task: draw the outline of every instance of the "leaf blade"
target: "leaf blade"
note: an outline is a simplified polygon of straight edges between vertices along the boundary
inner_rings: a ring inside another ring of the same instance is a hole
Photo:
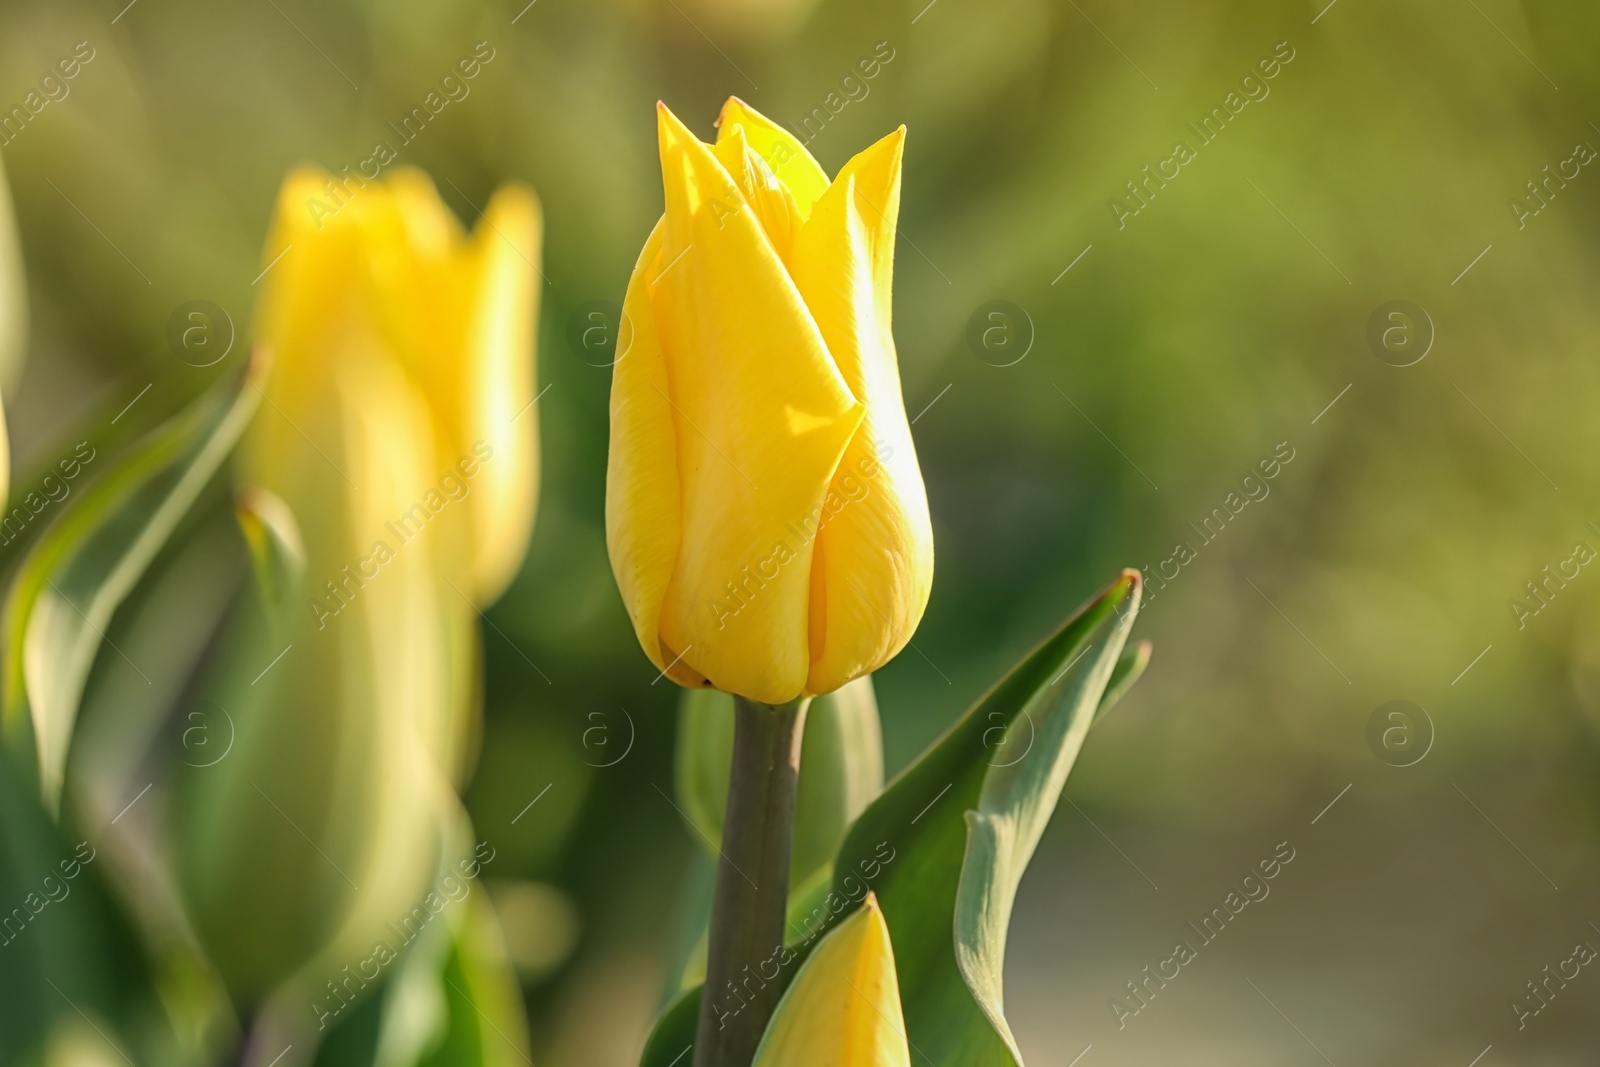
[[[227,382],[163,425],[101,477],[31,546],[6,597],[4,612],[5,672],[4,732],[14,751],[32,749],[42,797],[51,813],[58,809],[67,755],[84,687],[110,620],[234,447],[260,396],[247,377],[244,388]]]

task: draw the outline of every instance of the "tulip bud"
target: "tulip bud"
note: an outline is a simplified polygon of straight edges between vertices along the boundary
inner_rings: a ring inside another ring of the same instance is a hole
[[[889,317],[903,128],[851,159],[832,183],[795,137],[735,99],[729,99],[715,147],[700,142],[663,105],[657,110],[666,210],[637,261],[626,296],[624,330],[613,378],[606,531],[613,570],[645,653],[682,686],[710,686],[771,705],[834,690],[885,663],[907,643],[925,608],[932,576],[932,540],[926,499],[903,406]]]
[[[526,187],[508,186],[493,195],[476,230],[467,236],[422,172],[403,167],[388,181],[334,180],[309,168],[290,175],[280,196],[277,221],[265,255],[285,254],[268,276],[258,332],[273,349],[275,367],[267,392],[279,416],[264,412],[249,451],[248,475],[271,490],[275,477],[300,477],[287,468],[291,462],[321,481],[337,474],[307,444],[326,452],[330,445],[304,425],[322,418],[337,395],[371,406],[361,395],[363,376],[376,364],[398,371],[425,411],[433,444],[424,475],[392,502],[393,538],[408,541],[425,527],[457,526],[461,543],[450,553],[476,603],[486,604],[501,592],[519,566],[530,534],[537,494],[537,425],[533,385],[533,330],[537,320],[538,290],[535,282],[542,230],[538,201]],[[349,478],[339,478],[343,490],[362,492]]]
[[[533,512],[532,314],[539,210],[529,191],[513,189],[496,194],[477,233],[467,238],[421,173],[402,171],[387,182],[335,181],[305,170],[287,179],[265,258],[282,257],[265,276],[257,332],[272,358],[262,403],[241,447],[241,523],[256,564],[259,596],[239,611],[206,694],[237,723],[237,741],[226,759],[187,774],[180,793],[178,842],[185,894],[196,930],[238,999],[251,1004],[311,961],[346,964],[421,898],[463,816],[454,792],[475,707],[475,605],[499,592],[521,558]],[[315,985],[330,977],[318,963],[301,974]]]
[[[784,995],[755,1056],[753,1067],[910,1067],[910,1058],[889,931],[874,894],[869,893],[860,908],[821,941]]]

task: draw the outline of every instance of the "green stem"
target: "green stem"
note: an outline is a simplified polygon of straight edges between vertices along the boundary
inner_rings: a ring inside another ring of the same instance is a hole
[[[749,1067],[783,989],[780,983],[760,977],[761,965],[774,958],[784,941],[795,803],[804,720],[810,697],[779,705],[761,704],[736,696],[734,749],[708,943],[707,971],[698,1024],[693,1067]]]

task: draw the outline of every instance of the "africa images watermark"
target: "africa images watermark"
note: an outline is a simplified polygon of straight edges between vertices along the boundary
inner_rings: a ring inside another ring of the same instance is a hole
[[[870,495],[870,483],[881,473],[883,461],[893,458],[893,447],[881,440],[874,443],[872,454],[859,458],[853,471],[844,468],[842,474],[837,474],[822,502],[797,521],[786,522],[782,537],[765,557],[743,567],[736,579],[725,582],[726,598],[719,594],[708,599],[708,606],[719,631],[726,627],[727,622],[752,603],[769,582],[777,578],[783,566],[799,558],[803,548],[813,543],[826,520]]]
[[[437,90],[430,90],[419,105],[414,106],[401,118],[399,127],[392,121],[387,126],[396,133],[400,148],[409,145],[450,103],[464,101],[472,90],[469,84],[498,53],[485,41],[480,41],[469,56],[458,61],[452,71],[441,78]],[[392,164],[399,156],[399,150],[387,139],[375,143],[371,156],[355,164],[355,173],[348,164],[324,183],[326,200],[312,196],[306,200],[307,209],[320,230],[327,218],[337,215],[365,186],[367,181],[376,180],[383,168]]]
[[[0,545],[9,544],[19,536],[35,517],[52,503],[64,500],[71,491],[71,483],[96,456],[96,450],[85,440],[75,446],[73,455],[59,461],[56,466],[60,476],[53,471],[42,478],[38,489],[28,491],[17,505],[0,519]]]
[[[58,866],[61,873],[59,878],[54,874],[44,876],[41,885],[43,896],[36,892],[28,893],[21,906],[15,908],[0,920],[0,947],[8,947],[49,904],[63,902],[71,892],[69,882],[76,878],[84,866],[96,859],[97,851],[85,840],[76,846],[73,858],[60,860]]]
[[[885,40],[877,43],[872,53],[857,61],[850,72],[840,80],[838,90],[830,91],[824,98],[821,106],[812,108],[794,128],[797,133],[804,132],[803,143],[809,144],[821,133],[823,129],[851,103],[864,101],[871,92],[870,82],[896,57],[897,51]]]
[[[1199,951],[1217,938],[1228,925],[1242,913],[1249,904],[1264,901],[1271,892],[1269,885],[1296,856],[1296,850],[1286,840],[1275,846],[1272,856],[1260,861],[1253,870],[1242,878],[1238,888],[1229,891],[1221,904],[1213,907],[1197,927],[1192,921],[1187,924],[1198,940],[1195,946],[1186,937],[1175,944],[1170,955],[1156,964],[1143,966],[1141,976],[1124,983],[1132,1006],[1117,997],[1108,998],[1108,1007],[1120,1030],[1125,1029],[1127,1020],[1141,1013],[1158,992],[1182,973],[1182,968],[1198,958]]]
[[[82,68],[95,58],[97,52],[86,39],[74,44],[72,53],[59,59],[39,80],[39,89],[26,92],[21,104],[15,105],[0,115],[0,144],[10,145],[31,122],[35,121],[50,103],[64,101],[72,90],[68,83],[80,73]]]
[[[1196,124],[1191,121],[1186,124],[1196,137],[1199,149],[1209,144],[1251,103],[1265,100],[1271,91],[1269,84],[1297,55],[1286,39],[1275,45],[1272,54],[1259,60],[1256,65],[1260,77],[1253,71],[1243,76],[1237,90],[1232,90]],[[1169,156],[1141,169],[1142,176],[1125,182],[1128,201],[1114,196],[1107,201],[1119,230],[1126,228],[1126,220],[1139,214],[1153,201],[1157,192],[1179,176],[1182,168],[1198,157],[1198,148],[1181,139],[1173,147]]]
[[[319,1030],[326,1029],[328,1022],[354,1003],[368,984],[377,980],[385,966],[399,958],[400,952],[420,935],[423,931],[447,906],[465,899],[471,892],[471,881],[496,857],[496,851],[485,841],[475,847],[473,856],[458,861],[461,878],[452,873],[443,876],[436,887],[428,892],[419,903],[397,920],[386,924],[396,939],[393,945],[387,940],[376,941],[370,954],[355,964],[344,966],[337,978],[327,981],[331,1005],[313,1001],[311,1007],[319,1022]]]
[[[1580,976],[1581,970],[1597,958],[1596,949],[1587,941],[1580,941],[1574,946],[1571,955],[1554,965],[1546,964],[1541,971],[1542,977],[1537,982],[1531,978],[1525,983],[1529,994],[1526,998],[1519,995],[1511,1001],[1511,1008],[1517,1019],[1519,1031],[1526,1028],[1528,1020],[1540,1014],[1569,983]],[[1600,929],[1591,922],[1589,927],[1600,934]]]
[[[1594,160],[1597,155],[1596,149],[1588,142],[1577,142],[1568,158],[1557,163],[1555,173],[1548,164],[1543,167],[1540,176],[1526,183],[1526,198],[1514,197],[1508,201],[1508,208],[1516,221],[1518,230],[1525,229],[1528,219],[1539,215],[1555,198],[1558,192],[1566,187],[1567,183],[1579,177],[1582,168]]]
[[[325,629],[327,622],[353,603],[367,582],[377,578],[383,566],[397,558],[399,549],[420,535],[429,522],[450,504],[464,500],[471,491],[470,483],[494,454],[493,447],[483,440],[473,443],[471,455],[462,458],[417,502],[383,525],[396,541],[393,546],[385,537],[375,540],[368,554],[352,564],[346,564],[338,577],[324,582],[325,596],[316,596],[307,601],[320,629]]]
[[[1552,565],[1546,564],[1541,570],[1538,577],[1525,583],[1524,592],[1526,599],[1515,597],[1508,599],[1508,605],[1519,630],[1525,629],[1529,620],[1537,616],[1553,602],[1559,592],[1565,589],[1568,583],[1579,577],[1582,568],[1597,559],[1597,552],[1585,541],[1580,540],[1575,543],[1569,556]],[[1589,530],[1600,536],[1600,526],[1591,520],[1586,524]]]
[[[726,984],[732,1000],[737,1000],[738,1007],[730,1007],[730,997],[724,996],[712,1007],[717,1016],[719,1030],[725,1028],[727,1020],[739,1014],[748,1004],[740,992],[754,996],[749,984],[754,980],[759,990],[778,978],[783,969],[795,961],[799,951],[817,939],[831,924],[833,920],[865,898],[871,880],[876,879],[884,867],[896,858],[898,852],[884,840],[875,847],[873,857],[859,861],[857,867],[861,876],[847,875],[840,882],[843,894],[830,890],[826,897],[804,920],[804,938],[793,946],[781,942],[764,960],[756,963],[754,974],[748,963],[743,969],[744,977],[737,987],[731,978]],[[764,969],[769,964],[774,968],[769,975]],[[887,847],[889,855],[882,855]]]
[[[1287,440],[1275,445],[1273,454],[1261,460],[1240,479],[1239,489],[1230,491],[1197,525],[1191,521],[1188,526],[1199,536],[1198,546],[1192,546],[1188,538],[1175,544],[1170,555],[1152,568],[1147,565],[1142,570],[1146,583],[1144,601],[1147,606],[1157,592],[1179,576],[1182,568],[1197,559],[1199,550],[1217,539],[1231,522],[1237,518],[1250,503],[1265,500],[1271,491],[1270,483],[1298,453]]]

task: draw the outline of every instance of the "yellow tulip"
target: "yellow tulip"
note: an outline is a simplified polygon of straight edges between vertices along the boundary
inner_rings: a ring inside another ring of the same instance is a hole
[[[309,167],[291,174],[280,193],[277,220],[266,254],[285,256],[271,271],[257,332],[271,347],[274,365],[267,396],[286,418],[265,421],[251,452],[269,478],[278,464],[311,462],[294,414],[325,407],[341,388],[360,400],[361,376],[371,361],[400,370],[429,418],[434,442],[432,483],[451,473],[467,483],[463,506],[468,532],[463,554],[474,600],[486,604],[503,591],[522,559],[532,526],[538,481],[533,345],[539,291],[534,280],[542,232],[539,204],[530,189],[511,185],[494,194],[475,232],[467,236],[423,172],[405,167],[383,182],[330,176]],[[409,509],[431,486],[419,483],[414,499],[394,502]],[[442,510],[436,497],[425,503],[431,514]]]
[[[910,1059],[889,932],[874,895],[869,893],[861,908],[827,935],[807,960],[782,999],[757,1051],[752,1067],[909,1067]]]
[[[0,382],[8,391],[21,367],[27,338],[27,297],[24,284],[20,241],[17,234],[11,198],[3,164],[0,160]],[[6,501],[9,487],[10,464],[9,441],[3,410],[0,410],[0,504]]]
[[[519,565],[532,519],[536,472],[531,355],[540,214],[531,191],[514,187],[495,194],[476,233],[467,237],[420,171],[341,190],[309,169],[287,179],[263,259],[278,259],[264,276],[256,332],[271,358],[260,405],[242,444],[239,476],[245,535],[266,575],[257,592],[265,611],[239,613],[228,665],[207,695],[237,723],[238,740],[228,757],[187,777],[179,834],[189,912],[208,950],[241,1002],[253,1002],[298,970],[314,989],[371,948],[388,923],[417,904],[464,830],[455,794],[474,720],[477,654],[475,605],[495,596]]]
[[[707,686],[771,704],[832,691],[887,662],[908,642],[926,606],[932,575],[932,540],[926,498],[905,414],[890,323],[892,270],[904,129],[897,130],[849,161],[832,182],[794,136],[734,98],[722,111],[716,145],[703,144],[662,104],[657,110],[666,210],[639,257],[628,288],[613,384],[606,512],[610,559],[639,640],[654,664],[682,686]]]

